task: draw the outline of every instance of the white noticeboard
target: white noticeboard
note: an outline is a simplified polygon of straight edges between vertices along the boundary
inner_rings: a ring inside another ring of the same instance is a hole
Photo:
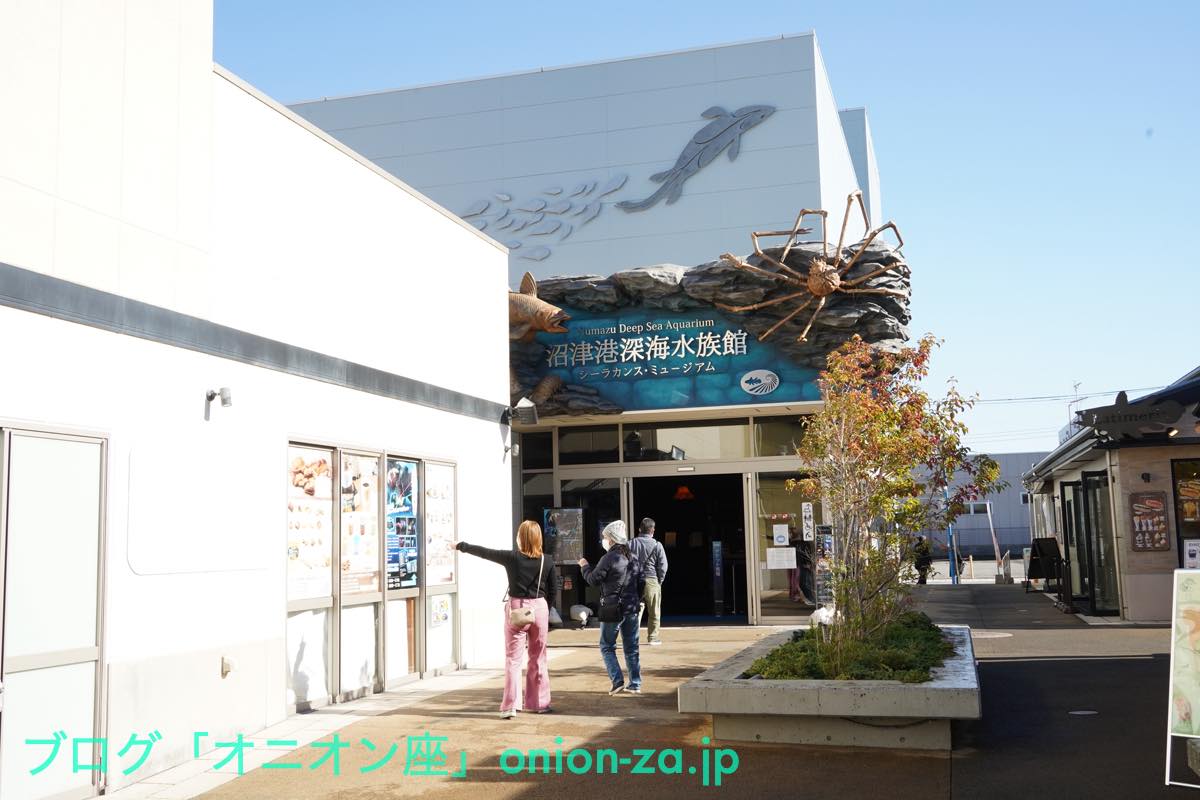
[[[767,548],[767,565],[768,569],[795,569],[797,565],[795,548],[790,547],[784,548]]]
[[[775,524],[772,526],[773,538],[773,543],[778,546],[786,546],[789,542],[789,526],[785,523],[783,524]]]
[[[814,541],[815,535],[813,504],[809,502],[802,503],[803,537],[803,541]]]
[[[1200,570],[1188,569],[1176,569],[1173,576],[1173,590],[1170,667],[1166,746],[1166,784],[1200,788],[1195,784],[1173,780],[1172,767],[1173,741],[1175,737],[1200,738],[1200,716],[1195,713],[1200,706]]]

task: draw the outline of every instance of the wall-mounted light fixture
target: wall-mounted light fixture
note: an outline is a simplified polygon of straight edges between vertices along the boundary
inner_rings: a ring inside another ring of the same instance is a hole
[[[232,406],[232,396],[230,387],[222,387],[217,390],[208,390],[205,394],[205,405],[204,420],[209,422],[212,402],[219,397],[221,406],[227,408]]]
[[[1144,483],[1150,483],[1152,479],[1151,474],[1147,472],[1143,472],[1140,476]]]

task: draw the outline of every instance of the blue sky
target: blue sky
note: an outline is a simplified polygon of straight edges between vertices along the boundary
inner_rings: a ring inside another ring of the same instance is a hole
[[[1163,385],[1200,363],[1200,202],[1200,2],[922,2],[868,3],[751,2],[453,3],[216,0],[215,60],[283,102],[287,102],[816,30],[837,102],[843,107],[867,106],[880,170],[884,213],[900,225],[914,274],[913,334],[932,332],[946,341],[935,361],[935,379],[957,378],[961,389],[985,399],[1072,394]],[[970,415],[973,448],[998,452],[1050,449],[1067,417],[1067,403],[983,403]],[[1107,403],[1111,395],[1081,402],[1082,407]]]

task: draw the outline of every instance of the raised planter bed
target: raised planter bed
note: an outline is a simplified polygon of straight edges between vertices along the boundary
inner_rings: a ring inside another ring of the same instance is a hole
[[[932,681],[908,684],[897,681],[775,680],[742,677],[756,659],[791,639],[791,631],[772,635],[681,685],[678,691],[679,712],[712,714],[714,739],[722,740],[930,750],[950,750],[952,719],[979,719],[981,712],[979,684],[969,626],[941,626],[955,647],[955,654],[934,670]]]

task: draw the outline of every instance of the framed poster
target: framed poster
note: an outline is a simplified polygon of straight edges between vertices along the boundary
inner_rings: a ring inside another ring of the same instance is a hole
[[[1167,501],[1166,492],[1136,492],[1130,494],[1131,526],[1131,543],[1133,551],[1157,551],[1170,549],[1170,538],[1168,534]]]
[[[417,499],[419,495],[417,462],[389,458],[386,465],[385,494],[385,562],[386,585],[389,590],[417,587],[419,575],[419,532]]]
[[[380,499],[379,458],[375,456],[363,456],[342,453],[339,477],[341,489],[341,590],[344,595],[380,591],[379,564],[380,553],[378,504]]]
[[[455,567],[455,553],[449,546],[456,539],[455,466],[433,463],[425,463],[425,550],[426,586],[439,586],[453,584],[456,578]]]
[[[778,547],[788,546],[790,539],[789,526],[785,523],[776,523],[772,525],[773,544]]]
[[[287,507],[288,545],[287,595],[289,600],[301,600],[332,596],[332,563],[334,527],[334,453],[328,450],[288,446],[288,478]]]
[[[437,595],[429,598],[429,627],[434,628],[440,627],[448,623],[450,619],[451,599],[450,595]]]
[[[583,508],[550,508],[543,510],[543,524],[544,542],[553,556],[555,564],[575,564],[583,555]]]

